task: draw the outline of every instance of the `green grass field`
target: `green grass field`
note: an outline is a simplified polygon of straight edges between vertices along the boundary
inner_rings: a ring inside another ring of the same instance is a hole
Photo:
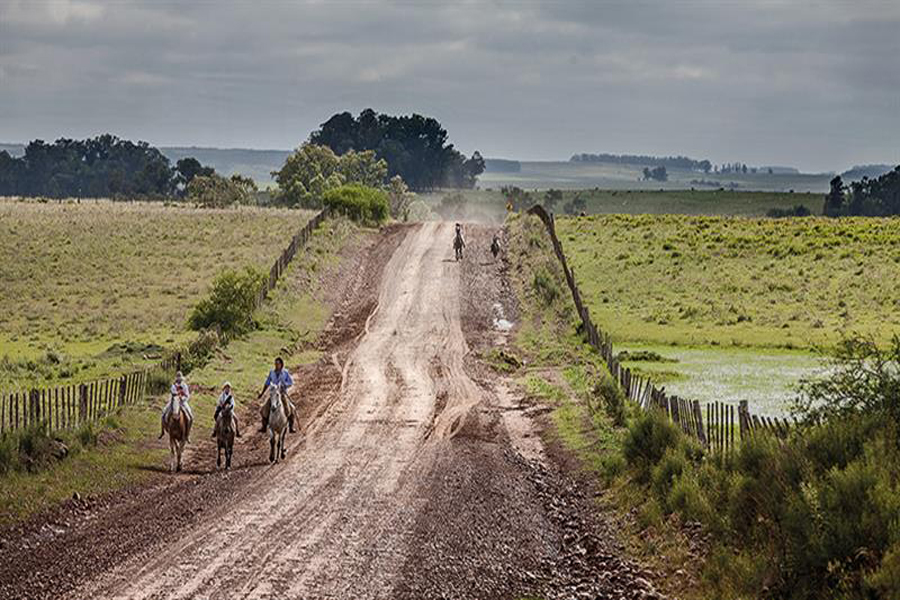
[[[98,377],[113,370],[118,371],[159,353],[159,347],[181,342],[190,335],[185,326],[189,309],[203,296],[215,274],[223,268],[253,265],[267,270],[294,233],[309,219],[311,212],[290,210],[242,208],[213,210],[149,203],[115,203],[104,201],[53,203],[2,201],[0,205],[0,389]]]
[[[563,206],[578,196],[586,202],[586,214],[683,214],[687,215],[764,216],[771,208],[788,209],[799,204],[805,206],[814,214],[821,214],[824,198],[823,194],[703,190],[663,190],[655,189],[633,190],[599,189],[581,189],[577,190],[563,190],[563,198],[552,207],[553,212],[563,215]],[[461,191],[468,203],[455,216],[467,220],[496,220],[505,217],[507,199],[498,189]],[[417,196],[436,212],[444,197],[460,192],[454,190],[421,194]],[[529,190],[532,203],[545,203],[545,191]]]
[[[597,322],[611,333],[617,342],[794,349],[827,346],[844,334],[858,333],[884,342],[900,330],[900,291],[895,284],[900,276],[900,219],[848,218],[755,219],[666,215],[647,216],[616,215],[557,219],[557,230],[580,286]]]
[[[478,177],[478,187],[498,189],[505,185],[513,185],[526,189],[583,189],[598,188],[614,190],[638,190],[677,189],[709,187],[714,188],[735,186],[740,190],[787,192],[792,190],[799,192],[827,193],[832,173],[809,174],[805,173],[711,173],[707,174],[683,169],[668,169],[669,180],[665,182],[641,181],[643,165],[633,165],[610,163],[584,163],[564,161],[521,161],[521,171],[515,173],[503,172],[487,172]],[[696,183],[700,181],[706,181],[706,186]]]

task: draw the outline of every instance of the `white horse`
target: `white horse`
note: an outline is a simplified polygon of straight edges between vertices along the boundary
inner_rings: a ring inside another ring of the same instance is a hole
[[[169,438],[171,456],[170,463],[170,469],[179,473],[182,469],[182,455],[188,436],[190,429],[190,419],[187,413],[183,408],[180,399],[174,394],[170,396],[169,407],[169,416],[166,427]]]
[[[278,462],[279,458],[284,460],[285,456],[285,439],[288,427],[288,420],[286,412],[284,396],[286,392],[281,386],[272,386],[270,389],[270,410],[267,428],[270,442],[270,454],[269,458],[270,462]]]

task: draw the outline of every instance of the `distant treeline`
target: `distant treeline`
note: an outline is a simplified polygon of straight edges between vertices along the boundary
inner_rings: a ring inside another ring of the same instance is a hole
[[[468,159],[448,142],[448,133],[436,119],[416,114],[400,116],[380,114],[371,109],[366,109],[356,118],[349,112],[335,114],[310,135],[310,143],[329,147],[338,157],[352,150],[359,152],[373,150],[377,158],[386,161],[388,166],[388,178],[399,175],[409,188],[419,191],[442,187],[473,188],[477,178],[485,169],[485,161],[477,151]]]
[[[859,181],[852,182],[849,186],[845,185],[840,175],[830,181],[831,188],[825,199],[824,214],[828,216],[883,216],[900,215],[900,165],[893,170],[874,179],[864,177]]]
[[[603,153],[599,154],[582,153],[573,155],[569,162],[588,162],[652,166],[700,171],[708,173],[712,170],[713,166],[709,160],[695,160],[685,156],[665,157],[659,157],[643,155],[620,155]]]
[[[90,139],[76,140],[61,138],[52,143],[36,140],[26,145],[23,156],[15,158],[5,151],[0,151],[0,196],[40,196],[53,198],[150,197],[166,197],[182,194],[190,182],[196,175],[213,176],[213,169],[203,166],[193,158],[181,159],[175,167],[170,166],[169,160],[161,151],[145,142],[131,142],[107,133]]]

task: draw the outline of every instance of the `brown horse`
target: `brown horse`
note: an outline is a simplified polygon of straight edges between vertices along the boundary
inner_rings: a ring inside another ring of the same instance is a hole
[[[173,394],[170,398],[169,405],[169,417],[166,424],[166,428],[169,438],[171,456],[170,467],[171,471],[180,472],[182,469],[182,455],[190,431],[191,423],[190,419],[186,411],[182,407],[180,399]]]

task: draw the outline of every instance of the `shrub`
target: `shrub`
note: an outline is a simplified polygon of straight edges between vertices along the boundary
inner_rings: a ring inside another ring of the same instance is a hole
[[[255,187],[252,181],[239,178],[228,179],[215,174],[207,176],[195,176],[187,186],[187,199],[205,208],[223,208],[237,204],[248,204],[252,200],[250,183]]]
[[[81,446],[85,448],[93,446],[97,444],[99,434],[93,422],[88,422],[81,425],[76,432],[76,439],[80,442]]]
[[[34,424],[18,433],[18,463],[29,471],[37,471],[49,464],[53,456],[53,440],[49,435],[46,427],[42,424]]]
[[[6,434],[0,437],[0,475],[15,471],[18,462],[17,449],[17,445],[12,435]]]
[[[670,422],[665,414],[657,410],[651,410],[640,414],[627,430],[623,444],[623,454],[628,462],[637,469],[639,480],[645,482],[649,480],[650,471],[663,457],[668,449],[677,447],[681,435],[680,431]]]
[[[547,306],[552,305],[559,296],[559,288],[550,273],[543,268],[535,269],[532,284],[537,294]]]
[[[395,219],[405,221],[409,220],[411,205],[415,198],[415,194],[410,192],[406,184],[398,174],[390,179],[387,189],[390,205],[390,214]]]
[[[625,406],[625,394],[621,388],[605,369],[598,383],[596,383],[593,389],[594,396],[600,399],[606,413],[617,427],[625,426],[626,415]]]
[[[255,325],[253,314],[257,297],[267,277],[261,271],[248,266],[243,272],[228,270],[221,272],[214,280],[209,297],[202,300],[194,307],[189,319],[189,326],[195,330],[211,328],[217,325],[226,333],[239,334],[251,330]]]
[[[379,224],[388,218],[389,210],[389,203],[387,194],[381,190],[361,185],[356,184],[352,185],[343,185],[329,190],[324,193],[324,205],[336,213],[345,215],[357,222],[368,224]]]
[[[811,216],[811,211],[803,205],[798,204],[788,209],[772,208],[767,211],[766,216],[772,218],[802,217]]]
[[[867,584],[883,598],[895,598],[900,597],[900,542],[897,542],[887,551],[882,559],[879,567],[867,577]]]
[[[869,414],[883,417],[885,425],[900,423],[900,336],[895,335],[889,347],[881,349],[873,340],[859,339],[845,339],[838,344],[832,364],[832,373],[823,380],[802,382],[802,395],[794,402],[793,411],[807,423],[822,422],[832,417],[838,421],[854,414]]]
[[[817,426],[811,426],[804,430],[802,441],[805,452],[818,472],[823,472],[835,467],[842,468],[863,454],[866,440],[870,440],[881,425],[879,419],[868,417],[850,418],[839,421],[830,421]]]
[[[666,504],[671,511],[676,512],[684,519],[701,522],[708,522],[713,511],[696,479],[689,472],[684,472],[674,477],[671,488],[666,497]]]
[[[677,448],[670,448],[665,454],[660,462],[651,470],[651,488],[657,497],[661,502],[665,503],[671,489],[676,480],[685,472],[689,469],[689,464],[683,453]]]

